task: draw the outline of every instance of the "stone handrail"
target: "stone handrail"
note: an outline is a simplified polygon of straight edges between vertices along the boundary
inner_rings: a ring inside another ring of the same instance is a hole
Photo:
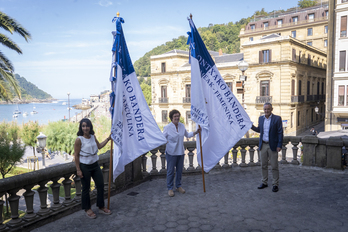
[[[73,211],[71,209],[80,205],[81,197],[81,181],[79,177],[75,175],[76,169],[74,163],[67,163],[7,178],[0,180],[0,198],[5,194],[10,194],[8,199],[11,210],[11,220],[5,224],[3,224],[2,214],[4,202],[0,200],[0,231],[19,231],[34,225],[34,223],[47,221],[56,214]],[[348,139],[333,137],[326,139],[322,139],[315,136],[295,137],[297,136],[286,136],[284,138],[280,163],[285,165],[290,164],[297,165],[301,162],[297,159],[300,149],[298,146],[301,143],[303,147],[303,160],[302,165],[309,166],[323,167],[337,169],[342,169],[341,163],[342,149],[343,145],[348,147]],[[165,144],[164,145],[150,151],[151,155],[149,160],[146,153],[133,162],[125,167],[125,172],[120,175],[115,181],[112,186],[113,189],[122,187],[135,180],[139,180],[147,176],[166,176]],[[233,168],[237,167],[244,168],[260,165],[260,161],[258,148],[259,138],[252,138],[246,139],[242,138],[224,157],[215,165],[214,170]],[[194,162],[196,145],[195,141],[184,142],[185,148],[189,162],[184,168],[184,173],[201,173],[201,167]],[[105,189],[108,189],[108,181],[109,161],[110,151],[99,156],[99,164],[103,166],[104,182]],[[17,194],[19,190],[25,190],[24,195],[26,206],[26,213],[23,218],[19,218],[19,202],[20,196]],[[40,199],[40,210],[34,213],[34,198],[35,192],[31,189],[38,184],[40,186],[37,191]],[[49,186],[52,190],[53,200],[51,207],[47,205],[48,182],[54,182]],[[60,202],[59,195],[59,191],[61,184],[57,181],[64,177],[63,184],[65,195],[64,200]],[[75,183],[76,193],[75,197],[71,199],[71,191],[72,175]],[[95,191],[92,191],[91,196],[92,199],[96,198]],[[291,159],[287,154],[288,149]],[[240,158],[238,158],[238,152],[240,152]],[[229,157],[233,159],[229,161]]]

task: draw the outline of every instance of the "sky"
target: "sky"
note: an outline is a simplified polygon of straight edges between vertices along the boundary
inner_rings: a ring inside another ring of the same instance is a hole
[[[15,68],[15,72],[51,95],[58,99],[67,99],[67,93],[70,92],[70,97],[74,99],[88,98],[92,94],[97,94],[110,88],[109,78],[111,66],[111,51],[113,40],[111,32],[115,30],[115,24],[111,21],[118,11],[125,22],[123,28],[129,52],[133,63],[153,48],[173,39],[186,34],[189,29],[187,18],[191,12],[196,27],[205,27],[211,24],[221,24],[231,22],[235,22],[253,15],[255,11],[264,9],[269,12],[275,10],[292,8],[297,5],[298,0],[281,1],[277,0],[246,0],[242,1],[230,0],[218,0],[214,1],[198,0],[178,0],[174,1],[162,0],[0,0],[0,11],[13,18],[31,33],[32,39],[27,43],[21,36],[14,34],[12,35],[0,28],[0,32],[8,36],[19,45],[23,52],[22,56],[0,44],[0,49],[11,61]]]

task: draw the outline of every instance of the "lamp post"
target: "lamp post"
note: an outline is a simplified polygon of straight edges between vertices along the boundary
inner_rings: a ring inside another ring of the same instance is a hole
[[[70,99],[69,98],[70,92],[67,93],[68,97],[68,104],[69,118],[69,123],[70,121]]]
[[[37,135],[37,139],[39,144],[39,149],[42,155],[42,166],[44,169],[45,165],[45,152],[46,142],[47,136],[45,136],[41,131],[38,137]]]
[[[242,102],[243,108],[246,108],[244,104],[244,81],[248,80],[247,79],[247,76],[244,75],[244,72],[248,69],[249,65],[246,61],[243,60],[239,62],[238,65],[239,70],[243,71],[242,72],[242,75],[240,75],[240,79],[238,80],[242,81],[242,87],[243,91],[242,96]]]

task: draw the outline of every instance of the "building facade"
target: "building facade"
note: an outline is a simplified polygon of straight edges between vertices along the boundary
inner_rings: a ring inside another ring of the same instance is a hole
[[[242,53],[234,54],[222,54],[222,52],[210,52],[221,75],[234,94],[244,106],[252,121],[257,124],[258,117],[263,114],[263,104],[269,102],[273,104],[274,113],[282,116],[286,135],[295,135],[318,123],[321,119],[320,115],[316,114],[314,108],[318,107],[321,113],[325,113],[324,99],[326,76],[326,52],[305,43],[289,36],[280,36],[275,33],[256,40],[244,42],[241,46]],[[164,125],[168,123],[168,112],[174,108],[180,111],[187,125],[190,120],[190,91],[191,85],[189,55],[187,51],[174,50],[164,54],[151,57],[152,112],[157,123]],[[249,68],[245,73],[247,79],[243,84],[239,79],[241,72],[238,68],[238,64],[242,59],[249,63]]]
[[[348,10],[348,0],[334,0],[330,1],[329,12],[329,48],[328,55],[331,59],[328,64],[327,75],[327,107],[325,125],[325,130],[328,131],[344,129],[348,128],[348,50],[347,24]]]

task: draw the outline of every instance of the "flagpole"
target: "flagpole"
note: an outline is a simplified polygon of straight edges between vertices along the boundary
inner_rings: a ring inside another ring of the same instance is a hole
[[[203,188],[204,192],[206,192],[205,187],[205,180],[204,171],[203,156],[202,144],[201,135],[201,130],[199,132],[200,148],[201,157],[202,171],[203,184]],[[201,128],[199,124],[199,129],[201,129]]]
[[[110,209],[110,203],[111,187],[111,183],[113,167],[113,141],[111,137],[111,145],[110,156],[109,171],[109,175],[108,192],[108,201],[107,208]],[[115,64],[114,71],[114,75],[116,78],[116,66]],[[115,63],[116,61],[117,51],[115,51]],[[117,17],[119,17],[120,13],[118,11],[117,13]],[[113,109],[115,105],[115,102],[113,102]],[[112,125],[112,118],[111,120],[111,127]]]

